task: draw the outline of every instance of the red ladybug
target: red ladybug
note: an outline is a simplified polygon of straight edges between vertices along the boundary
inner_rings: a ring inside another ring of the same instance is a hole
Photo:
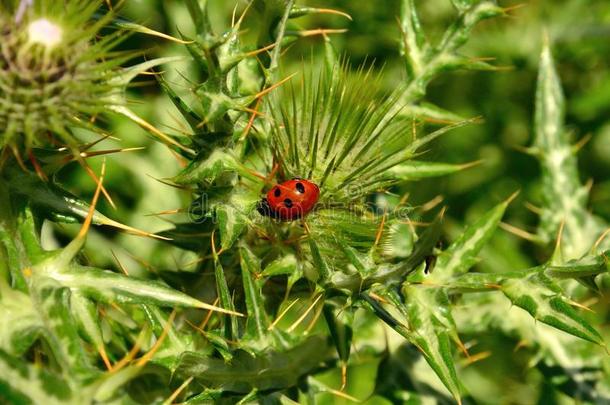
[[[296,178],[291,180],[275,185],[259,203],[257,209],[261,215],[268,216],[277,219],[289,221],[301,218],[310,212],[314,207],[318,200],[320,192],[319,187],[311,181]]]

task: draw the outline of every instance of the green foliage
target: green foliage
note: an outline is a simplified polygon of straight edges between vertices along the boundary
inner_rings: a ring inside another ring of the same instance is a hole
[[[481,131],[501,115],[484,109],[504,98],[505,88],[490,86],[481,112],[467,92],[448,90],[475,79],[454,73],[461,69],[496,84],[504,80],[483,54],[468,56],[493,29],[510,32],[513,22],[496,19],[511,11],[489,0],[381,3],[352,5],[353,16],[325,4],[297,4],[293,1],[255,0],[246,4],[199,1],[127,4],[116,10],[110,2],[35,2],[9,0],[0,3],[0,235],[0,401],[12,403],[338,403],[358,399],[373,403],[532,402],[505,382],[505,377],[521,381],[543,403],[570,400],[604,404],[610,393],[603,324],[608,311],[602,304],[598,315],[585,310],[607,284],[608,259],[607,222],[587,208],[591,190],[579,178],[580,167],[565,124],[571,112],[546,38],[528,99],[534,98],[532,154],[541,166],[540,182],[532,186],[532,174],[506,173],[491,186],[483,181],[496,175],[489,163],[461,149],[483,150]],[[318,184],[322,193],[314,211],[296,221],[279,221],[257,213],[259,199],[276,183],[300,176]],[[390,37],[391,48],[378,63],[361,62],[368,42]],[[361,51],[350,49],[351,32],[375,25],[373,13],[383,14],[384,29],[361,36]],[[540,216],[535,234],[503,222],[524,226],[535,222],[520,211],[533,194]],[[129,143],[149,145],[144,155],[126,153],[97,165],[89,158],[124,151]],[[151,88],[126,90],[140,74],[162,65]],[[159,50],[148,49],[125,36],[147,34],[146,41],[168,40]],[[99,150],[99,142],[116,142],[107,131],[124,139],[116,149]],[[439,208],[440,197],[426,202],[426,193],[448,193],[447,207]],[[487,354],[509,365],[488,370]],[[31,25],[43,18],[46,36],[37,36]],[[536,243],[526,244],[499,230],[500,226]],[[150,18],[152,24],[165,23],[160,32],[136,23]],[[119,209],[108,215],[101,194],[112,207],[117,196]],[[147,59],[123,66],[143,51]],[[453,192],[442,179],[448,176],[456,185]],[[149,140],[134,128],[138,125],[152,135]],[[150,171],[162,181],[144,181]],[[463,118],[484,113],[486,119]],[[156,234],[138,228],[163,229]]]

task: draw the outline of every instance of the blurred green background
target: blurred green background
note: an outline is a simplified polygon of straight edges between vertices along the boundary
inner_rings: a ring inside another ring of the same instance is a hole
[[[438,78],[429,87],[426,100],[467,118],[481,116],[481,123],[452,131],[434,143],[423,158],[454,163],[482,161],[479,165],[452,176],[410,184],[394,191],[400,195],[409,191],[411,204],[420,205],[441,194],[448,211],[447,239],[515,190],[522,190],[503,221],[534,234],[538,216],[530,209],[539,202],[540,174],[538,161],[523,151],[531,144],[535,85],[539,55],[544,35],[550,39],[567,101],[567,127],[575,143],[590,137],[579,153],[580,176],[583,182],[592,181],[590,208],[610,222],[610,66],[610,0],[533,1],[499,1],[503,7],[516,6],[507,17],[483,21],[461,53],[469,56],[489,58],[498,70],[451,73]],[[176,174],[181,166],[169,150],[151,139],[144,130],[124,119],[114,118],[103,124],[121,141],[107,141],[103,148],[144,146],[145,149],[109,157],[106,185],[118,204],[116,212],[105,202],[100,203],[100,211],[126,224],[150,231],[159,231],[170,227],[164,215],[149,215],[160,211],[184,208],[188,203],[190,193],[164,185],[161,181]],[[345,28],[348,32],[331,36],[334,46],[356,66],[368,62],[384,72],[384,87],[392,88],[406,76],[399,53],[399,0],[368,1],[319,0],[298,2],[303,5],[338,9],[352,15],[352,21],[333,15],[310,16],[297,20],[302,28]],[[518,342],[505,336],[488,332],[478,336],[478,352],[489,351],[489,356],[465,368],[461,376],[478,403],[545,403],[544,372],[529,368],[529,356],[521,351],[513,352]],[[113,254],[135,275],[148,269],[187,270],[193,267],[195,256],[154,241],[123,234],[107,229],[94,229],[90,235],[86,255],[100,267],[117,268]],[[498,231],[482,255],[480,270],[499,272],[533,266],[547,260],[549,251],[504,231]],[[126,3],[121,15],[157,30],[177,36],[192,32],[192,23],[181,1],[130,0]],[[134,110],[165,132],[179,133],[182,124],[175,109],[151,76],[142,76],[129,94]],[[427,36],[437,38],[456,15],[448,0],[416,1]],[[378,360],[369,359],[362,353],[362,367],[351,367],[348,392],[362,399],[371,389]],[[126,49],[149,49],[147,57],[183,54],[183,47],[157,38],[133,35],[121,46]],[[291,47],[282,60],[286,73],[298,70],[303,59],[322,52],[322,37],[312,36]],[[95,185],[76,165],[61,173],[61,182],[79,196],[92,196]],[[209,0],[212,22],[219,32],[230,25],[234,1]],[[188,87],[182,76],[197,77],[188,65],[175,64],[164,73],[169,81]],[[45,242],[49,244],[65,242],[77,231],[78,226],[64,226]],[[600,297],[594,307],[600,315],[607,313],[608,299]],[[326,376],[330,386],[338,386],[338,375]],[[486,380],[493,380],[504,388],[500,394]],[[246,37],[248,24],[256,24],[256,17],[246,17]],[[325,399],[336,404],[341,400],[329,396]],[[237,9],[242,10],[247,2],[242,1]]]

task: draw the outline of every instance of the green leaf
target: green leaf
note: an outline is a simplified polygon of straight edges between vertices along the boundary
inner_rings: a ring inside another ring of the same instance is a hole
[[[354,313],[347,308],[337,308],[331,303],[328,300],[324,305],[323,313],[332,339],[337,351],[339,358],[344,366],[348,363],[352,341],[353,333],[352,325],[354,318]]]
[[[451,339],[458,340],[455,324],[449,311],[448,299],[443,290],[405,284],[402,290],[404,301],[394,291],[384,288],[376,293],[384,297],[394,309],[404,316],[405,322],[398,320],[395,315],[384,309],[380,303],[366,294],[359,294],[364,299],[377,316],[418,348],[441,381],[458,402],[460,402],[460,385],[455,368],[451,346]]]
[[[77,291],[72,291],[70,299],[70,308],[81,333],[89,343],[93,344],[98,351],[104,349],[104,343],[101,330],[99,325],[100,321],[97,315],[97,306],[90,300]]]
[[[504,280],[501,284],[502,291],[511,301],[515,305],[525,310],[535,319],[575,336],[600,345],[604,344],[603,338],[585,319],[580,316],[572,306],[573,302],[566,297],[558,284],[542,273],[534,273],[527,277]]]
[[[328,265],[326,260],[322,256],[318,244],[313,238],[309,238],[309,246],[311,251],[313,263],[317,272],[317,276],[320,281],[324,283],[329,279],[331,275],[331,271]]]
[[[31,346],[41,333],[43,325],[37,313],[29,296],[17,290],[10,289],[7,285],[0,287],[0,321],[0,348],[9,354],[18,356],[24,354]]]
[[[188,307],[224,311],[222,308],[217,308],[189,296],[174,289],[159,281],[153,280],[142,280],[105,270],[73,264],[67,269],[63,271],[55,271],[51,273],[52,277],[64,286],[76,289],[86,296],[108,303],[152,304],[167,307]]]
[[[0,349],[0,402],[18,405],[49,404],[49,405],[78,404],[81,399],[77,399],[66,381],[56,375],[51,373],[40,367],[36,367],[25,362],[22,359],[13,357],[8,354],[4,350]]]
[[[444,176],[455,173],[470,167],[474,164],[470,163],[464,164],[454,164],[411,160],[396,166],[395,166],[387,171],[390,177],[405,181],[414,181],[434,177]]]
[[[222,174],[228,172],[237,172],[241,175],[252,180],[261,181],[255,176],[242,166],[230,152],[221,148],[216,148],[209,156],[199,157],[193,160],[183,171],[172,179],[178,184],[185,185],[201,183],[210,183],[214,181]]]
[[[453,123],[466,120],[466,118],[455,113],[444,109],[433,104],[425,102],[419,102],[421,103],[407,105],[401,110],[400,115],[413,119],[417,119],[421,120],[430,121],[433,123]]]
[[[248,318],[246,325],[248,335],[261,339],[266,335],[267,328],[269,324],[265,309],[263,296],[260,283],[254,278],[261,272],[259,259],[245,246],[240,246],[240,260],[243,284]]]
[[[588,189],[580,183],[576,158],[572,147],[569,143],[568,135],[563,126],[565,111],[565,101],[549,45],[547,40],[541,54],[536,93],[534,153],[540,160],[542,168],[542,194],[543,200],[542,211],[538,231],[543,240],[551,242],[556,238],[559,228],[563,226],[561,245],[562,260],[578,259],[589,251],[605,227],[598,218],[594,217],[587,209]]]
[[[234,305],[231,292],[230,291],[226,279],[224,270],[218,256],[214,253],[214,273],[216,284],[217,295],[221,306],[234,312]],[[238,326],[237,321],[233,316],[228,319],[225,315],[224,320],[225,339],[234,340],[237,338],[238,330]]]
[[[269,350],[255,356],[243,351],[238,351],[230,364],[198,352],[185,352],[181,358],[176,374],[180,376],[194,376],[197,381],[210,388],[222,387],[226,391],[235,392],[245,394],[251,392],[255,388],[259,390],[276,390],[290,387],[296,384],[299,378],[319,366],[321,362],[328,358],[330,347],[325,338],[318,336],[311,336],[303,342],[283,351]]]
[[[45,328],[43,336],[51,348],[57,362],[61,365],[64,375],[82,379],[90,376],[94,372],[90,361],[81,343],[76,323],[70,311],[70,304],[71,294],[70,289],[60,285],[57,281],[43,275],[33,275],[30,285],[34,293],[33,298]]]
[[[452,243],[449,247],[438,255],[437,260],[432,273],[429,277],[431,282],[442,284],[453,277],[466,272],[476,263],[478,254],[493,234],[502,218],[507,207],[512,197],[498,205],[465,229],[457,240]]]
[[[294,274],[297,270],[297,261],[296,257],[292,254],[286,254],[276,259],[268,264],[264,269],[261,274],[261,276],[266,277],[288,274]]]
[[[249,221],[249,216],[253,211],[259,199],[258,194],[247,190],[244,192],[233,192],[227,202],[217,205],[215,209],[215,213],[221,237],[221,247],[225,250],[229,249],[244,231]]]
[[[456,328],[450,313],[448,300],[442,290],[437,291],[416,286],[404,286],[403,291],[406,300],[404,309],[399,307],[408,319],[409,333],[404,336],[423,353],[428,363],[453,396],[460,402],[460,385],[455,368],[450,340],[457,336]]]
[[[597,275],[608,272],[608,251],[601,255],[589,255],[577,260],[571,260],[561,265],[554,265],[552,264],[546,265],[544,270],[545,274],[556,279],[573,278],[597,276]]]
[[[400,53],[405,59],[407,70],[411,79],[419,76],[424,68],[425,63],[427,43],[413,0],[402,0],[400,14],[401,29],[403,38],[400,42]]]

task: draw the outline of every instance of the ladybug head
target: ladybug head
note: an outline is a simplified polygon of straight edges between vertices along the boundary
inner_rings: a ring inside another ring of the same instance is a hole
[[[269,217],[277,219],[278,217],[277,213],[273,210],[271,208],[267,199],[268,198],[262,198],[258,203],[256,208],[260,215]]]

